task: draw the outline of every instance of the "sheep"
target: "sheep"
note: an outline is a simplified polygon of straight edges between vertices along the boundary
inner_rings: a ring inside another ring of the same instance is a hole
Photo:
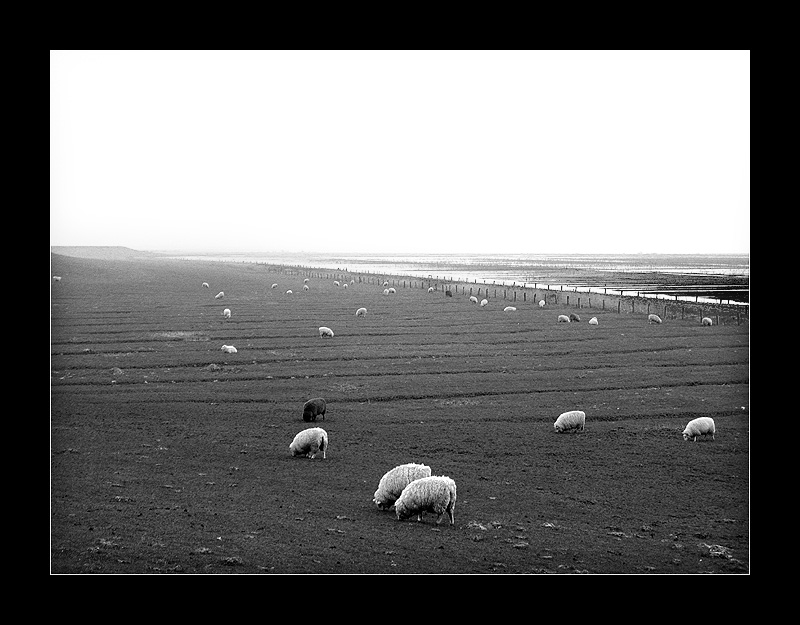
[[[338,281],[334,281],[334,286],[338,287],[340,286],[340,282]]]
[[[482,299],[480,303],[480,306],[483,307],[489,304],[488,299]]]
[[[285,294],[289,295],[293,294],[293,292],[290,288],[290,290],[287,290]]]
[[[390,287],[388,290],[389,294],[396,294],[396,289],[394,287]]]
[[[303,408],[303,421],[309,422],[316,421],[317,416],[321,415],[323,420],[325,420],[326,406],[326,401],[322,398],[314,398],[305,402]]]
[[[566,315],[559,315],[557,319],[558,323],[570,323],[570,318]]]
[[[377,489],[374,494],[373,501],[379,509],[384,510],[390,509],[401,495],[404,488],[411,482],[417,479],[431,476],[431,468],[423,464],[411,463],[401,465],[397,466],[385,473],[380,480]]]
[[[389,294],[389,289],[384,289],[383,291],[383,295],[388,296]]]
[[[709,317],[704,317],[701,322],[703,326],[712,326],[712,319]]]
[[[273,283],[271,286],[272,289],[274,289],[278,287],[278,284],[277,283]]]
[[[538,303],[539,307],[542,308],[545,306],[545,300],[540,300]]]
[[[580,316],[574,313],[572,313],[569,315],[570,321],[579,322],[581,321]]]
[[[427,292],[429,293],[433,293],[434,291],[434,287],[429,287]]]
[[[232,345],[222,345],[221,350],[227,353],[237,353],[238,350]]]
[[[351,279],[350,283],[351,287],[353,285],[355,285],[355,280],[353,279]]]
[[[231,317],[231,311],[229,308],[225,308],[222,313],[223,317],[226,319],[230,319]]]
[[[220,299],[224,297],[224,291],[220,291],[215,297],[215,299]]]
[[[57,282],[61,281],[61,276],[53,276],[53,280]]]
[[[589,325],[598,325],[599,322],[598,321],[597,317],[593,317],[588,321]]]
[[[362,307],[358,309],[357,310],[355,314],[357,316],[365,316],[367,312],[367,309],[363,307]]]
[[[715,440],[715,425],[714,420],[710,417],[701,417],[693,419],[689,422],[682,433],[684,440],[689,440],[690,437],[696,442],[698,436],[710,435],[712,441]]]
[[[573,430],[583,431],[585,427],[585,420],[586,416],[584,411],[576,410],[561,413],[554,423],[554,428],[557,433]]]
[[[517,310],[516,307],[512,306],[508,306],[504,308],[504,312],[514,312]]]
[[[323,326],[318,329],[320,338],[321,337],[334,337],[334,333],[333,332],[330,328]]]
[[[313,459],[319,451],[322,451],[323,459],[326,459],[326,452],[328,448],[328,434],[324,429],[316,427],[303,430],[296,435],[289,447],[292,457],[300,455]]]
[[[446,511],[450,520],[450,525],[454,525],[454,512],[457,496],[457,489],[454,480],[446,476],[431,476],[418,479],[411,482],[404,488],[400,496],[395,502],[395,509],[398,520],[403,520],[417,514],[417,521],[421,522],[424,512],[432,512],[439,515],[436,524],[438,525]]]
[[[309,291],[309,286],[308,284],[304,284],[303,286],[303,290],[305,291]]]
[[[652,323],[661,324],[662,320],[658,315],[654,314],[649,314],[648,317],[648,323]]]
[[[388,281],[384,281],[383,285],[384,287],[388,287],[389,283]]]
[[[347,287],[348,289],[348,284],[346,283],[345,282],[342,286],[342,288],[346,289]]]
[[[307,284],[309,282],[309,278],[305,278],[304,280],[304,284]]]
[[[452,297],[452,292],[450,290],[446,290],[445,292],[445,296],[448,297]]]
[[[209,284],[207,282],[203,282],[202,285],[202,287],[206,288],[210,288]]]
[[[470,296],[469,299],[470,302],[473,303],[478,303],[477,297],[473,296]]]

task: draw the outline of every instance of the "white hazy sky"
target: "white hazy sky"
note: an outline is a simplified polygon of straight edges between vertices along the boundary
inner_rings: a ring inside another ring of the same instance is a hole
[[[750,51],[50,51],[50,245],[119,245],[141,250],[489,253],[750,253]]]

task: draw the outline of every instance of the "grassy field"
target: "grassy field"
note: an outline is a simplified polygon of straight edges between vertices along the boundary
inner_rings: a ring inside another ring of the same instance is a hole
[[[501,573],[749,573],[749,325],[702,326],[695,320],[648,325],[646,315],[593,312],[600,325],[555,323],[558,315],[575,311],[518,302],[516,313],[504,313],[502,299],[482,308],[467,299],[408,288],[386,297],[378,285],[357,283],[346,289],[313,277],[306,293],[302,277],[251,264],[156,260],[105,261],[51,256],[51,270],[63,279],[51,285],[51,573]],[[435,475],[450,475],[459,486],[454,524],[397,520],[393,511],[378,511],[371,498],[383,473],[402,462],[428,463]],[[326,459],[292,458],[287,447],[296,433],[313,424],[326,429],[331,443]],[[713,416],[717,426],[716,441],[684,442],[680,432],[696,416]],[[552,424],[562,411],[584,409],[588,421],[582,434],[555,434]],[[328,400],[327,418],[314,424],[302,422],[303,401],[318,395]],[[332,327],[335,338],[319,338],[318,326]],[[222,353],[222,344],[237,346],[237,354]]]

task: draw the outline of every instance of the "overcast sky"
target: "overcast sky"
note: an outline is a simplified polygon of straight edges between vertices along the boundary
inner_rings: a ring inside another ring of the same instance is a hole
[[[145,51],[50,51],[50,245],[119,245],[141,250],[489,253],[750,253],[750,51],[599,51],[445,52]]]

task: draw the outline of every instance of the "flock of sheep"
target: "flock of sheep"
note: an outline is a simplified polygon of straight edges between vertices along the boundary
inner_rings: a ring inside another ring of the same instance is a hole
[[[380,510],[388,510],[394,507],[397,519],[402,520],[415,516],[421,522],[425,511],[437,514],[436,525],[440,523],[444,515],[448,514],[450,525],[454,525],[454,514],[457,495],[456,483],[452,478],[442,475],[432,476],[431,468],[423,464],[407,463],[392,468],[383,475],[373,496],[373,501]],[[289,446],[291,455],[314,459],[321,451],[324,460],[329,446],[328,434],[322,427],[310,427],[297,433]],[[584,431],[587,416],[582,410],[570,410],[559,415],[553,424],[556,433]],[[715,437],[715,423],[711,417],[701,417],[689,421],[682,434],[684,439],[697,441],[698,437]],[[303,422],[315,422],[320,415],[324,421],[327,407],[325,399],[318,397],[307,400],[303,407]],[[580,315],[558,315],[558,323],[581,322]],[[328,326],[321,326],[318,330],[320,338],[332,338],[335,334]],[[383,294],[388,296],[396,293],[396,289],[388,287],[388,281],[383,283]],[[479,302],[476,296],[470,296],[469,301],[483,307],[489,304],[487,298]],[[662,324],[662,320],[658,315],[649,314],[648,323]],[[234,345],[224,345],[220,348],[227,353],[238,353]],[[360,317],[367,314],[367,308],[359,307],[355,314]],[[225,308],[222,315],[226,319],[231,319],[231,309]],[[704,317],[701,325],[712,326],[712,319]],[[516,306],[505,306],[503,312],[516,312]],[[303,290],[309,291],[309,278],[304,278]],[[348,283],[334,282],[334,286],[348,288]],[[597,316],[589,320],[589,325],[598,325]],[[224,299],[224,292],[220,291],[214,299]],[[545,306],[545,300],[541,300],[537,303],[541,309]],[[203,288],[209,288],[209,283],[203,282]],[[428,293],[434,292],[433,287],[428,287]],[[275,289],[279,286],[272,283],[271,288]],[[452,296],[451,291],[445,291],[446,295]],[[285,294],[292,294],[292,290],[287,290]]]

